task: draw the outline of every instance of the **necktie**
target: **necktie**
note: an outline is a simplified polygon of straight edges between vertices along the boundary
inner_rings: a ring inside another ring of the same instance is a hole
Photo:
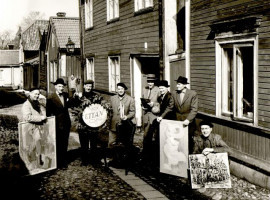
[[[151,89],[149,89],[148,94],[148,99],[150,99],[151,91]]]
[[[180,95],[180,102],[182,103],[185,93],[183,92],[181,92]]]

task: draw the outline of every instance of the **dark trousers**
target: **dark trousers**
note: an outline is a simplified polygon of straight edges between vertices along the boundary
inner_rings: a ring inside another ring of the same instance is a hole
[[[143,142],[143,153],[142,151],[143,160],[148,161],[146,162],[151,162],[155,165],[158,165],[159,161],[159,125],[160,123],[155,119],[150,126],[147,133],[145,135]]]
[[[66,163],[67,165],[67,157],[68,143],[69,139],[70,131],[69,129],[57,129],[56,132],[56,143],[57,161],[57,166],[59,167],[63,167]]]
[[[79,130],[78,133],[79,133],[79,137],[81,148],[81,154],[83,162],[88,160],[88,152],[90,148],[91,157],[97,157],[96,153],[97,147],[97,143],[98,133],[97,131],[85,130]],[[90,147],[89,149],[89,145],[90,143]]]

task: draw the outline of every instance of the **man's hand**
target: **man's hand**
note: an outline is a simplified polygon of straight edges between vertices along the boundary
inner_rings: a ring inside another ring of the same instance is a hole
[[[188,126],[190,122],[189,121],[188,119],[187,119],[183,121],[183,125],[186,126]]]
[[[212,148],[205,148],[202,152],[202,154],[206,156],[207,155],[210,153],[214,152],[214,149]]]
[[[154,103],[155,102],[150,102],[147,104],[151,107],[153,107]]]
[[[127,120],[127,116],[125,115],[120,119],[123,120]]]
[[[157,122],[160,122],[162,119],[162,117],[158,117],[157,120]]]

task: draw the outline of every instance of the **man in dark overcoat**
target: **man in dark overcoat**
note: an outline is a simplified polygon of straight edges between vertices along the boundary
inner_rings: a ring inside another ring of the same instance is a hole
[[[64,88],[66,84],[65,84],[63,79],[62,78],[58,78],[53,84],[55,85],[55,92],[50,95],[47,100],[46,111],[47,116],[55,116],[56,122],[56,140],[57,162],[57,166],[58,168],[65,167],[66,163],[67,156],[68,142],[70,133],[71,121],[68,109],[69,100],[68,97],[68,93],[64,92]]]
[[[187,84],[189,84],[186,77],[179,76],[177,80],[176,79],[177,85],[177,89],[176,91],[172,93],[174,98],[175,102],[176,120],[183,121],[184,126],[188,126],[189,130],[189,152],[192,152],[193,146],[193,139],[194,133],[196,129],[195,118],[197,114],[198,110],[198,100],[197,93],[194,91],[187,88]]]

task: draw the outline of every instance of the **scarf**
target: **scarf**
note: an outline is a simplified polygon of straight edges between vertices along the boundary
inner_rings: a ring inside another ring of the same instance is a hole
[[[37,100],[33,100],[29,97],[28,96],[28,100],[31,104],[34,110],[36,110],[39,114],[41,112],[40,105],[39,101]]]

